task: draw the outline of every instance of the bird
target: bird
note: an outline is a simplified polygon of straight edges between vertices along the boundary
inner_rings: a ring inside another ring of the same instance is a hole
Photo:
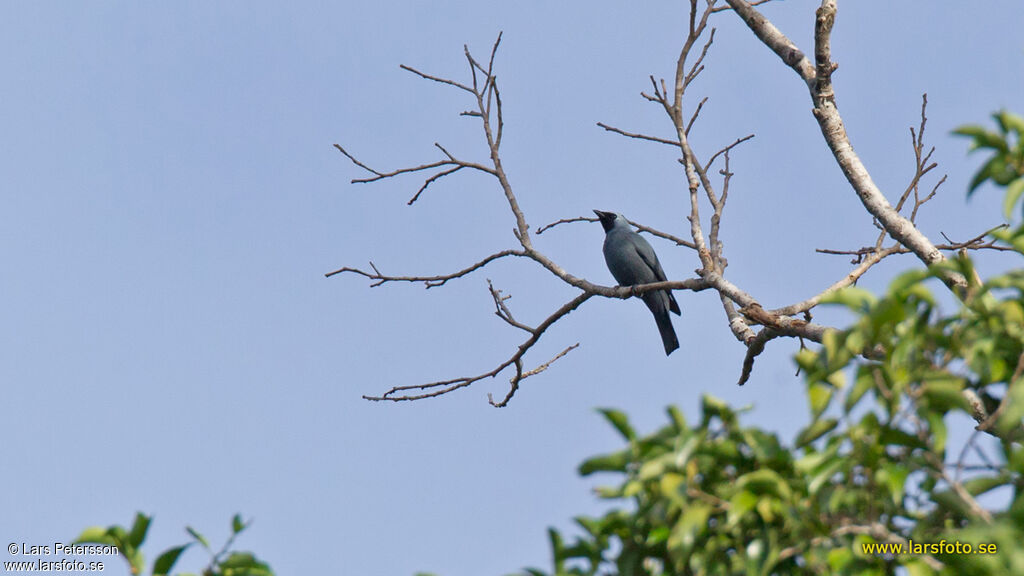
[[[603,252],[608,269],[620,286],[629,286],[653,283],[668,280],[651,245],[638,233],[634,231],[625,217],[617,213],[594,210],[606,234],[603,246]],[[640,296],[655,318],[667,356],[680,347],[669,315],[670,311],[677,315],[681,314],[679,306],[670,290],[645,291]]]

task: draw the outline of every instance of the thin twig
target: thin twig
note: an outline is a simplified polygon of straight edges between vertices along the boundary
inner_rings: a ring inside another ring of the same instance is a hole
[[[607,131],[613,132],[630,138],[640,139],[665,144],[677,148],[679,147],[679,143],[671,140],[639,133],[633,133],[598,122],[597,125]]]
[[[401,63],[400,68],[422,77],[422,78],[440,83],[450,85],[468,92],[473,93],[472,89],[462,84],[452,80],[438,77],[427,74]]]
[[[641,232],[645,232],[657,237],[670,241],[679,246],[684,246],[692,249],[696,248],[693,243],[680,237],[673,235],[627,219],[627,222]],[[560,225],[578,222],[597,222],[598,218],[588,217],[577,217],[571,218],[561,219],[542,226],[537,229],[535,234],[540,235],[545,231]]]
[[[533,330],[531,335],[517,350],[510,358],[492,370],[475,376],[470,376],[414,385],[395,386],[380,396],[363,396],[364,399],[375,401],[408,401],[436,397],[463,388],[486,378],[492,378],[513,364],[516,364],[516,373],[511,382],[511,387],[516,388],[523,377],[522,366],[522,358],[540,338],[543,333],[553,324],[561,318],[570,313],[594,295],[586,293],[581,293],[552,314]],[[427,391],[421,394],[408,394],[414,390]]]
[[[490,255],[479,261],[459,271],[449,274],[429,276],[388,276],[381,274],[374,264],[370,262],[373,272],[367,272],[357,268],[345,267],[325,274],[326,278],[342,273],[348,272],[360,275],[374,281],[370,287],[376,287],[389,282],[400,282],[423,283],[426,288],[441,286],[450,280],[464,276],[482,267],[495,260],[509,256],[523,257],[527,255],[522,250],[505,250]]]
[[[489,392],[488,397],[488,402],[495,407],[505,407],[517,391],[522,380],[545,371],[556,361],[563,357],[569,352],[579,347],[579,342],[569,346],[548,361],[531,370],[524,372],[521,369],[521,365],[517,365],[517,377],[512,378],[510,389],[504,398],[499,402],[494,402],[493,397]]]
[[[754,133],[749,135],[739,138],[729,145],[721,149],[713,154],[704,166],[704,171],[710,170],[710,168],[719,156],[728,152],[737,146],[755,137]]]

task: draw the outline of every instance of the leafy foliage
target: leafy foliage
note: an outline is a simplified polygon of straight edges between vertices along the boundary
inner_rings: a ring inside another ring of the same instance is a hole
[[[231,534],[221,549],[214,551],[206,538],[192,527],[185,527],[192,541],[168,549],[159,554],[153,563],[151,572],[152,576],[164,576],[169,574],[178,560],[189,547],[197,544],[209,553],[210,561],[202,572],[202,576],[273,576],[273,572],[267,564],[259,560],[250,552],[231,551],[235,538],[249,526],[250,522],[244,522],[239,514],[232,517]],[[79,543],[92,543],[115,546],[128,563],[132,574],[145,574],[145,561],[141,549],[153,517],[144,515],[140,512],[136,516],[130,530],[116,524],[106,528],[100,527],[91,527],[84,530],[74,542]],[[188,573],[180,576],[193,576]]]
[[[968,257],[958,257],[926,270],[913,270],[896,278],[882,296],[852,287],[832,296],[831,303],[849,308],[858,318],[847,330],[829,332],[818,351],[802,350],[795,358],[805,377],[810,422],[788,444],[766,430],[741,425],[739,412],[712,397],[703,398],[699,422],[689,423],[677,408],[668,408],[669,424],[651,434],[638,436],[624,414],[611,410],[600,411],[627,443],[622,450],[588,459],[580,465],[580,474],[612,473],[618,481],[597,491],[614,507],[600,518],[576,517],[581,534],[570,539],[555,529],[549,530],[553,559],[552,570],[528,569],[530,576],[853,574],[1024,574],[1024,432],[1024,270],[1017,268],[982,282]],[[1024,192],[1024,119],[1008,112],[995,113],[999,133],[976,126],[963,126],[955,132],[973,138],[972,147],[995,151],[970,183],[970,193],[988,179],[1005,188],[1007,215]],[[933,280],[951,271],[965,276],[969,290],[957,296],[952,313],[943,313]],[[992,232],[993,238],[1024,255],[1024,227]],[[871,549],[879,543],[902,548]]]
[[[990,130],[980,125],[965,125],[954,130],[954,134],[971,138],[970,150],[985,149],[994,152],[973,177],[969,185],[968,196],[989,179],[996,185],[1006,187],[1004,211],[1008,218],[1024,192],[1024,117],[1005,111],[992,114],[997,124],[998,132]]]

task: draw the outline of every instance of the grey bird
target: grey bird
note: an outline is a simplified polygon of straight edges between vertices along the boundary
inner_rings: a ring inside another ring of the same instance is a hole
[[[603,246],[603,252],[608,269],[620,286],[629,286],[653,283],[668,280],[651,245],[639,234],[634,231],[626,219],[620,214],[594,210],[606,234]],[[670,354],[680,346],[669,315],[670,311],[680,316],[680,309],[671,292],[666,290],[644,292],[640,297],[654,316],[662,339],[666,355]]]

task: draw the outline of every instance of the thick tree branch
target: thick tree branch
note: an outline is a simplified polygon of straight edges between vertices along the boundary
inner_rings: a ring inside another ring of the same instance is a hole
[[[759,39],[772,50],[806,82],[814,105],[814,116],[829,147],[842,171],[865,207],[892,238],[909,249],[925,264],[929,265],[942,261],[944,257],[931,241],[914,226],[913,222],[899,214],[888,201],[874,182],[850,142],[837,107],[831,76],[836,67],[831,60],[831,34],[836,15],[836,0],[822,0],[815,22],[815,62],[814,66],[788,38],[745,0],[726,0]],[[961,275],[951,272],[944,274],[943,281],[959,295],[966,289],[968,281]]]
[[[757,356],[763,352],[767,342],[779,336],[773,329],[768,328],[764,328],[758,332],[748,345],[747,350],[742,366],[741,374],[737,384],[741,387],[748,381],[753,369],[754,362]]]
[[[698,0],[691,0],[686,36],[677,58],[672,84],[651,77],[652,94],[641,93],[646,100],[660,104],[674,125],[675,140],[627,131],[599,122],[598,127],[623,136],[679,148],[689,203],[689,240],[634,223],[637,229],[695,250],[700,264],[695,278],[624,287],[606,287],[575,276],[533,246],[528,223],[499,156],[503,132],[502,102],[493,66],[502,35],[498,34],[485,65],[463,47],[471,82],[465,83],[427,74],[405,65],[401,67],[419,77],[472,94],[474,106],[460,115],[479,119],[489,155],[489,164],[463,161],[438,144],[434,144],[444,155],[442,160],[387,172],[376,171],[335,145],[355,165],[373,175],[353,182],[365,183],[417,172],[430,173],[409,203],[414,203],[430,184],[467,167],[495,177],[515,222],[513,233],[519,246],[493,254],[455,273],[431,276],[385,276],[371,263],[372,272],[346,266],[326,276],[347,272],[367,277],[375,287],[388,282],[416,282],[432,288],[479,270],[495,260],[511,256],[529,259],[581,293],[534,327],[516,319],[507,305],[508,298],[487,281],[497,317],[509,325],[530,335],[512,356],[490,371],[478,375],[394,388],[369,400],[411,400],[439,396],[513,368],[509,391],[501,402],[488,395],[490,404],[504,407],[514,395],[523,379],[543,371],[579,345],[575,343],[532,370],[524,370],[524,356],[539,340],[547,328],[592,297],[629,298],[654,290],[714,290],[718,293],[731,331],[747,348],[739,383],[749,380],[755,360],[772,338],[791,337],[820,342],[831,328],[812,323],[808,312],[830,294],[853,284],[875,264],[891,254],[912,253],[929,265],[945,258],[939,250],[998,248],[979,237],[964,243],[934,244],[913,225],[920,207],[933,197],[943,177],[927,195],[920,192],[921,179],[935,167],[923,142],[926,96],[923,100],[920,127],[911,130],[916,172],[894,208],[882,194],[853,150],[838,111],[831,76],[837,66],[831,62],[831,34],[836,12],[836,0],[823,0],[817,12],[813,62],[753,7],[768,1],[727,0],[728,6],[716,7],[716,0],[705,0],[706,7],[698,9]],[[716,34],[713,28],[702,43],[711,14],[732,8],[761,40],[805,81],[814,104],[814,115],[837,163],[869,213],[884,231],[874,247],[846,253],[855,256],[856,268],[813,297],[775,310],[767,310],[750,294],[724,277],[728,263],[721,235],[724,207],[730,195],[730,152],[754,135],[737,139],[701,163],[688,134],[707,99],[702,99],[684,121],[683,103],[687,88],[699,77]],[[723,159],[721,194],[717,193],[709,172],[719,158]],[[560,224],[595,221],[580,217],[562,219],[537,229],[537,235]],[[952,272],[944,279],[953,289],[960,290],[967,282]],[[710,205],[709,227],[701,221],[702,195]],[[884,235],[893,237],[898,244],[883,249]],[[908,218],[901,215],[913,196]],[[694,60],[689,59],[695,46],[701,47]]]
[[[483,268],[495,260],[511,256],[529,258],[566,283],[580,290],[581,294],[552,314],[534,329],[515,318],[506,303],[507,298],[488,281],[497,316],[511,326],[529,333],[529,337],[510,358],[492,370],[481,374],[421,384],[394,387],[380,396],[366,396],[372,400],[412,400],[438,396],[463,388],[483,379],[495,376],[511,366],[515,369],[508,394],[499,403],[489,398],[491,405],[504,406],[512,398],[523,379],[543,371],[578,345],[569,346],[553,358],[531,370],[524,370],[523,357],[539,340],[547,328],[593,296],[626,299],[653,290],[705,290],[711,285],[703,278],[695,278],[637,286],[611,287],[598,285],[573,275],[532,246],[528,225],[501,162],[500,147],[503,127],[502,104],[493,69],[496,52],[501,39],[500,34],[493,46],[486,67],[474,58],[467,47],[464,52],[470,70],[471,84],[466,84],[427,74],[407,66],[403,68],[423,78],[460,89],[473,95],[476,108],[461,115],[480,118],[490,157],[491,167],[461,160],[439,144],[434,144],[444,155],[444,159],[436,162],[385,172],[374,170],[351,155],[339,145],[335,145],[351,162],[374,175],[354,182],[373,182],[409,173],[431,170],[439,170],[428,178],[410,202],[414,202],[431,183],[463,168],[475,169],[496,177],[516,222],[514,234],[521,248],[504,250],[490,255],[463,269],[449,274],[425,276],[384,275],[371,261],[370,271],[349,267],[340,268],[326,275],[331,276],[345,272],[361,275],[371,280],[371,287],[393,282],[423,283],[427,288],[439,286]],[[642,230],[670,240],[681,246],[695,247],[692,242],[643,226],[637,226]],[[577,221],[582,219],[566,219],[559,222]]]

